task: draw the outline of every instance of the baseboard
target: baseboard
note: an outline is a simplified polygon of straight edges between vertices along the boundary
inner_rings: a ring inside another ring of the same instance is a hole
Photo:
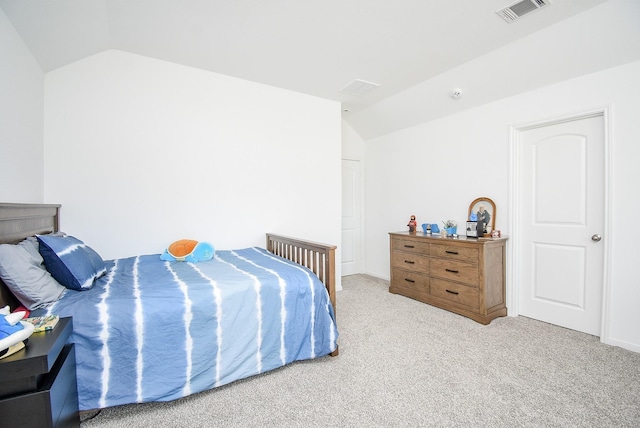
[[[610,338],[604,343],[612,346],[616,346],[627,350],[635,352],[640,353],[640,345],[631,343],[616,339]]]
[[[362,274],[366,275],[379,279],[387,281],[390,281],[390,276],[388,275],[386,276],[374,273],[369,272],[365,272]]]

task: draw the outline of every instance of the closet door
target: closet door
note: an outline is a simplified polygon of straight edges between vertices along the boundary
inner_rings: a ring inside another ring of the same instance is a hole
[[[361,162],[357,160],[349,160],[343,159],[342,164],[342,251],[342,275],[345,276],[355,274],[362,273],[362,244],[361,217],[362,205]]]
[[[603,285],[605,188],[604,123],[602,114],[524,130],[520,137],[519,215],[520,232],[518,253],[520,258],[519,287],[519,313],[523,315],[557,325],[599,336],[601,327]]]

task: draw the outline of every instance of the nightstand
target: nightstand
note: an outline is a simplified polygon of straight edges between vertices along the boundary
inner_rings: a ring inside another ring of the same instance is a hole
[[[0,415],[2,415],[2,426],[33,428],[50,427],[80,427],[76,378],[74,345],[66,343],[72,331],[72,318],[61,318],[55,328],[50,331],[34,333],[30,336],[25,348],[10,356],[0,360]]]

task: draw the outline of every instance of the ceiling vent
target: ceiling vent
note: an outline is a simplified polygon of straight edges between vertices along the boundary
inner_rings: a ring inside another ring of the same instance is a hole
[[[358,79],[356,79],[341,89],[339,91],[347,94],[357,96],[361,96],[380,86],[379,84]]]
[[[524,15],[539,9],[552,3],[550,0],[521,0],[495,12],[507,22],[510,23],[515,21]]]

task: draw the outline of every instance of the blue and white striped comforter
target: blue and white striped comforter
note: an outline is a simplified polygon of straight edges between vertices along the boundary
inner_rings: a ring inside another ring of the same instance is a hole
[[[81,411],[130,403],[172,400],[229,383],[233,381],[280,367],[293,361],[309,359],[325,355],[336,349],[338,335],[333,310],[325,286],[307,269],[258,247],[232,251],[217,251],[213,260],[201,263],[163,262],[157,254],[107,261],[108,273],[98,280],[92,289],[85,291],[69,290],[61,300],[45,310],[34,311],[32,317],[48,313],[73,317],[74,331],[69,341],[76,344],[79,403]]]

